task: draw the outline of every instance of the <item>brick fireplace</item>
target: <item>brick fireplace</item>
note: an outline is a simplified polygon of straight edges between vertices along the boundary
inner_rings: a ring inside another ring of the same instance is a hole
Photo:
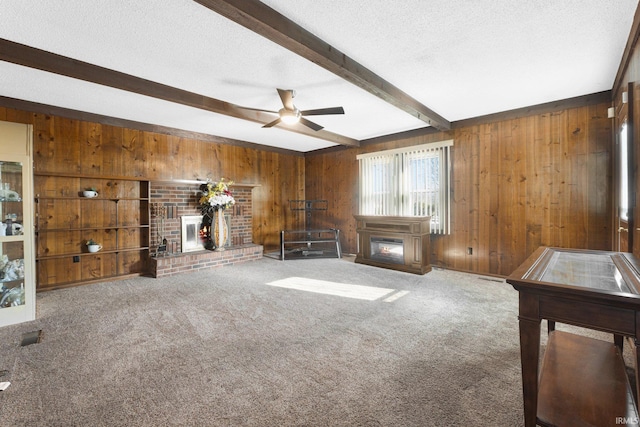
[[[182,252],[182,216],[193,216],[201,214],[199,209],[200,183],[196,181],[187,182],[150,182],[151,198],[151,219],[150,234],[151,274],[155,277],[159,277],[177,274],[181,272],[212,268],[262,258],[263,247],[252,243],[252,190],[255,185],[234,184],[231,189],[237,204],[226,210],[230,245],[223,252],[215,252],[209,250]]]

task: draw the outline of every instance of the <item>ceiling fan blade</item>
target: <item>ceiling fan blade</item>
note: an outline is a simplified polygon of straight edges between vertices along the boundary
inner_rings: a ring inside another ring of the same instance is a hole
[[[278,114],[278,112],[276,111],[261,109],[238,106],[237,108],[238,108],[249,111],[263,112],[267,113]]]
[[[299,122],[304,125],[316,131],[323,129],[323,126],[317,124],[309,120],[302,117],[300,117]]]
[[[282,119],[278,118],[277,119],[262,126],[264,128],[268,128],[272,127],[281,122],[281,120]]]
[[[294,110],[295,108],[294,104],[293,103],[293,90],[289,90],[277,89],[279,95],[285,108],[288,110]]]
[[[301,116],[321,115],[344,114],[345,114],[343,107],[330,107],[332,108],[327,108],[308,110],[301,111]]]

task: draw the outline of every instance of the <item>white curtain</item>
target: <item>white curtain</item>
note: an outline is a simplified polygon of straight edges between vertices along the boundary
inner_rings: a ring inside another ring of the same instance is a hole
[[[359,155],[360,214],[367,215],[398,216],[431,216],[431,233],[448,234],[450,227],[450,148],[453,144],[453,139],[436,143]]]

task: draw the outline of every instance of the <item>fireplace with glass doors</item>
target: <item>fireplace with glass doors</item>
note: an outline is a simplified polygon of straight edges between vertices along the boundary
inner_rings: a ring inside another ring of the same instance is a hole
[[[431,270],[430,261],[430,216],[412,217],[384,216],[373,216],[355,215],[358,238],[358,251],[355,262],[379,267],[394,269],[419,274],[425,274]]]

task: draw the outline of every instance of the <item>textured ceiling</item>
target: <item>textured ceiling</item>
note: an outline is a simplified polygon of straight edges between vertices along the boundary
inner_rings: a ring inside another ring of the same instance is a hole
[[[262,1],[450,121],[454,121],[611,89],[639,0],[537,0],[517,3],[510,0],[461,1],[441,0],[365,0],[266,0]],[[346,115],[312,117],[329,131],[358,140],[424,127],[426,123],[278,45],[190,0],[141,0],[130,2],[85,0],[43,1],[0,1],[0,37],[12,41],[246,107],[275,110],[281,107],[275,88],[296,89],[295,103],[301,110],[343,105]],[[0,95],[113,117],[209,134],[303,152],[336,145],[324,140],[287,131],[280,127],[261,129],[261,124],[0,61]]]

